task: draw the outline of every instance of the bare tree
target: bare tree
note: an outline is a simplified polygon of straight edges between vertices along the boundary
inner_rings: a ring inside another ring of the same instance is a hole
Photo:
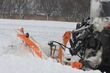
[[[79,21],[88,16],[89,16],[90,6],[90,0],[0,0],[0,13],[2,16],[3,17],[9,17],[15,15],[19,15],[20,18],[22,18],[26,15],[45,15],[47,16],[47,20],[48,20],[48,16],[64,16],[67,21],[73,20],[74,21]]]

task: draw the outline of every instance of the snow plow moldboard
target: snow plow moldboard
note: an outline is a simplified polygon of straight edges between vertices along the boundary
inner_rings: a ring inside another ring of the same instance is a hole
[[[42,52],[38,46],[38,45],[34,43],[31,39],[26,37],[25,34],[20,33],[18,29],[17,32],[19,34],[17,34],[19,38],[25,42],[32,50],[35,54],[37,56],[41,58],[42,58]]]

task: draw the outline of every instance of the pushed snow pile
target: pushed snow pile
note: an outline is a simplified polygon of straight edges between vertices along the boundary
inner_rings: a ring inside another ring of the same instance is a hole
[[[35,57],[22,57],[22,58],[18,56],[10,55],[2,55],[4,56],[0,56],[0,72],[3,73],[101,73],[98,71],[85,71],[74,69],[68,66],[64,66],[59,63],[53,62],[51,59],[47,60],[42,60],[38,59]]]

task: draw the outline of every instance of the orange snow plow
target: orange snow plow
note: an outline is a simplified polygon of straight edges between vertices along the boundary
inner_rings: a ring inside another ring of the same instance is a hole
[[[69,41],[71,37],[71,31],[66,31],[63,36],[63,42],[65,46],[66,46]],[[74,62],[70,62],[71,67],[74,68],[81,69],[82,67],[82,63],[81,63],[78,61]],[[61,59],[60,59],[61,61],[63,60]]]
[[[63,39],[62,39],[63,40],[62,43],[60,43],[56,41],[51,41],[48,44],[50,46],[50,49],[51,51],[50,51],[50,55],[52,58],[55,58],[59,62],[62,64],[62,61],[63,61],[63,50],[65,50],[63,47],[66,47],[67,43],[69,42],[71,36],[71,31],[66,31],[63,36]],[[57,50],[56,45],[54,43],[56,43],[60,45],[60,47]],[[56,56],[55,51],[58,52]],[[62,47],[62,46],[64,46]],[[62,44],[63,43],[63,44]],[[53,52],[53,53],[52,53]]]
[[[70,40],[71,35],[71,31],[66,31],[63,36],[63,42],[66,47],[67,42]]]
[[[63,43],[65,47],[66,45],[70,39],[71,35],[71,31],[66,31],[63,36]],[[62,57],[63,59],[62,54],[62,47],[60,47],[59,50],[59,55],[60,63],[62,63]]]
[[[18,30],[16,30],[18,36],[22,41],[23,39],[23,43],[24,42],[31,48],[35,55],[41,58],[42,58],[42,52],[39,47],[38,44],[29,38],[27,38],[25,34],[24,34]]]
[[[83,65],[81,65],[83,64],[78,61],[74,62],[71,62],[71,67],[74,68],[81,69]]]
[[[71,60],[71,57],[64,57],[64,53],[66,49],[69,49],[67,46],[69,42],[69,41],[71,38],[71,31],[66,31],[63,36],[63,40],[62,38],[63,42],[62,40],[63,44],[56,41],[52,41],[48,44],[50,45],[52,51],[52,45],[56,45],[53,43],[56,43],[60,45],[59,50],[56,50],[56,51],[60,52],[58,54],[58,58],[55,59],[58,60],[58,62],[60,62],[62,64],[69,65],[73,68],[81,69],[82,67],[82,63],[78,62],[80,61],[76,61],[76,62]],[[53,51],[55,51],[54,49],[53,47]],[[54,56],[55,58],[55,55]],[[70,60],[69,61],[69,59],[70,59]]]
[[[34,52],[38,57],[42,58],[42,53],[39,48],[32,40],[28,38],[24,35],[23,34],[19,34],[18,37],[20,37],[27,45],[31,47],[32,51],[34,51]]]

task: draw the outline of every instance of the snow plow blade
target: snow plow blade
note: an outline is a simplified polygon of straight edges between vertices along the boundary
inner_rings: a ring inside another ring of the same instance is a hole
[[[27,45],[31,47],[32,51],[34,51],[34,52],[38,57],[42,58],[42,53],[39,48],[32,40],[28,38],[23,34],[19,34],[18,37],[20,37]]]
[[[63,44],[66,46],[70,39],[71,35],[71,31],[66,31],[63,36]],[[62,53],[63,53],[62,48],[61,46],[59,49],[59,56],[60,62],[61,64],[63,59],[61,58],[63,58]]]
[[[39,57],[42,58],[42,53],[40,49],[37,44],[36,44],[29,38],[28,38],[23,34],[18,34],[18,37],[22,39],[30,48],[31,46],[32,51]]]

